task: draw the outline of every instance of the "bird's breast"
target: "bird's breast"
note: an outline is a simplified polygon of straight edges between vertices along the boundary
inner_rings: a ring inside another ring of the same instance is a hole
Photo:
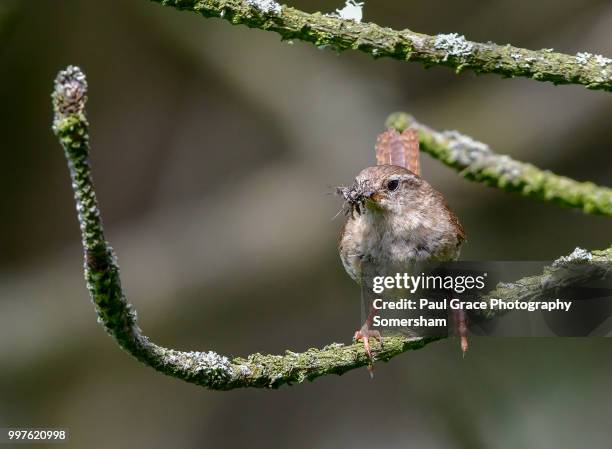
[[[375,271],[381,274],[388,271],[387,275],[397,269],[414,263],[435,260],[455,260],[458,256],[458,246],[455,238],[451,238],[445,230],[437,227],[435,223],[429,223],[417,217],[403,217],[401,223],[396,223],[366,214],[362,214],[353,218],[349,218],[344,228],[340,243],[340,255],[346,270],[352,278],[359,282],[359,277],[366,271]]]

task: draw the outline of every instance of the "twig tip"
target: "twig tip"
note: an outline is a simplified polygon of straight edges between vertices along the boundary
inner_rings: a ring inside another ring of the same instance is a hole
[[[55,118],[56,122],[69,115],[83,113],[87,99],[87,81],[84,73],[79,67],[71,65],[59,72],[54,82],[54,88],[52,96]]]

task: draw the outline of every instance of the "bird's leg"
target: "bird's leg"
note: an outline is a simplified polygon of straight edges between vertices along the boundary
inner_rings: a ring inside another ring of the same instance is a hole
[[[358,341],[363,340],[364,346],[365,351],[370,361],[368,365],[368,370],[373,378],[373,359],[369,339],[373,338],[379,342],[382,346],[382,339],[381,335],[379,331],[370,329],[372,323],[375,310],[371,304],[370,309],[367,317],[364,323],[360,329],[355,332],[353,339],[354,341]]]
[[[455,329],[456,334],[460,339],[460,343],[462,351],[464,358],[469,346],[468,343],[468,335],[467,316],[466,312],[462,309],[453,310],[453,318]]]

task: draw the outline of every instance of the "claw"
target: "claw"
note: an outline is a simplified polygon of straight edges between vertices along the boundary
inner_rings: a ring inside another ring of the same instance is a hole
[[[379,331],[370,329],[375,311],[375,310],[371,304],[370,307],[369,313],[361,329],[357,330],[354,335],[353,340],[356,342],[362,339],[364,344],[364,349],[369,360],[368,367],[368,371],[372,379],[374,376],[374,367],[373,363],[374,361],[371,350],[369,338],[373,338],[379,342],[382,347],[382,337]]]
[[[468,342],[468,334],[467,317],[465,311],[461,310],[455,310],[454,313],[454,321],[456,334],[460,337],[460,346],[464,359],[469,347]]]
[[[464,359],[467,352],[469,347],[468,343],[468,339],[467,336],[462,336],[460,340],[461,342],[461,348],[463,357]]]
[[[379,342],[382,346],[382,337],[379,331],[373,330],[368,329],[366,325],[354,333],[353,341],[358,341],[363,340],[364,345],[364,349],[370,361],[368,365],[368,370],[371,378],[375,377],[374,376],[374,372],[373,359],[369,338],[373,338]]]

